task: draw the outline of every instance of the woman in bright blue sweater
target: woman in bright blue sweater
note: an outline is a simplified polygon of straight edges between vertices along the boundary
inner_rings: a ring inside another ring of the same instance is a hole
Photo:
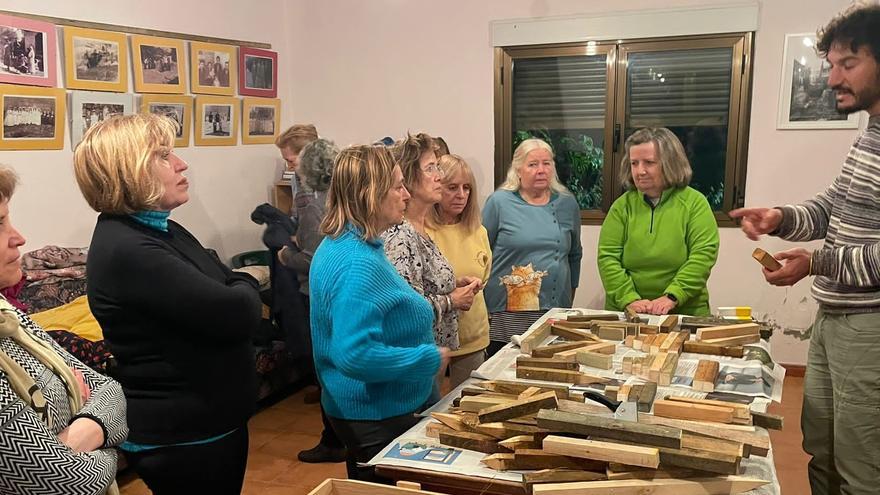
[[[347,466],[349,478],[379,482],[371,468],[359,468],[356,463],[368,461],[393,439],[418,422],[413,413],[420,411],[430,395],[435,375],[447,365],[449,349],[435,346],[432,329],[434,317],[432,306],[404,280],[386,258],[379,234],[402,221],[409,194],[403,184],[403,175],[386,148],[373,146],[353,146],[342,151],[337,157],[327,198],[327,212],[320,229],[326,236],[315,253],[310,269],[311,325],[315,365],[322,388],[322,405],[334,429],[348,449]]]

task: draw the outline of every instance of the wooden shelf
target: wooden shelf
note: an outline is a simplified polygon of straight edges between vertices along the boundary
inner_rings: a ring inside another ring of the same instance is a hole
[[[272,205],[284,212],[289,214],[291,212],[293,204],[293,194],[290,181],[278,181],[274,183],[272,195]]]

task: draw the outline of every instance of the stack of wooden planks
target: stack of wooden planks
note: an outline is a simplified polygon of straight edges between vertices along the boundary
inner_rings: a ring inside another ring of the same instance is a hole
[[[628,373],[661,385],[670,385],[678,365],[679,354],[672,352],[660,352],[656,354],[650,354],[643,356],[628,356],[624,357],[622,366],[624,373]]]
[[[760,326],[756,323],[742,323],[738,324],[701,328],[696,331],[696,340],[702,343],[724,346],[733,346],[757,343],[760,339]]]
[[[645,334],[637,336],[627,336],[624,340],[624,345],[640,351],[655,354],[659,352],[669,352],[680,353],[684,344],[690,337],[690,333],[685,331],[671,331],[667,333],[651,334]]]
[[[751,417],[747,406],[713,401],[705,402],[668,397],[654,403],[674,403],[672,407],[697,408],[697,419],[683,419],[688,415],[675,412],[667,416],[640,414],[638,423],[611,418],[607,409],[577,401],[565,386],[514,381],[492,380],[468,388],[455,407],[444,413],[431,413],[436,422],[428,424],[428,434],[439,439],[441,444],[486,453],[483,464],[496,471],[526,470],[523,480],[530,493],[555,493],[564,494],[597,493],[623,493],[738,493],[763,485],[766,481],[737,476],[742,457],[766,454],[770,441],[745,422]],[[722,415],[707,407],[729,412]],[[660,412],[670,409],[661,405]]]

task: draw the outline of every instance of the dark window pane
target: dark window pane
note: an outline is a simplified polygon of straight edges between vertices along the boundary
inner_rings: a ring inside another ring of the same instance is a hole
[[[667,127],[677,135],[684,146],[694,172],[691,186],[705,194],[714,211],[722,208],[727,147],[732,61],[732,47],[630,53],[628,58],[625,132],[628,136],[641,127]]]
[[[530,137],[542,138],[554,147],[558,178],[576,197],[582,209],[600,209],[602,199],[602,173],[604,161],[604,129],[606,110],[606,55],[556,57],[517,60],[513,67],[512,122],[514,150],[521,141]]]

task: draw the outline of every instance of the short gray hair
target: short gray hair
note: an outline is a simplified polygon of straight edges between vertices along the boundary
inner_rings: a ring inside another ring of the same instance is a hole
[[[682,188],[689,185],[692,175],[692,170],[682,144],[675,134],[667,128],[640,128],[625,141],[625,153],[622,159],[619,171],[619,178],[624,188],[635,189],[630,161],[630,151],[631,147],[647,143],[654,143],[657,161],[660,165],[662,177],[666,187]]]
[[[334,142],[320,138],[304,146],[301,152],[299,170],[302,176],[304,184],[307,188],[313,191],[325,191],[329,188],[334,162],[339,151]]]

